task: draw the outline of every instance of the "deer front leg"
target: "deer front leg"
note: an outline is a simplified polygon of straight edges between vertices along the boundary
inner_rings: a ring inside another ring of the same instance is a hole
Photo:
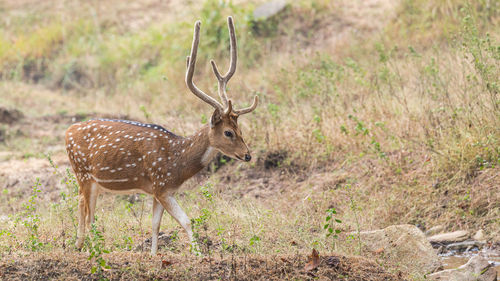
[[[153,211],[152,232],[152,237],[151,254],[152,256],[156,254],[158,249],[158,235],[160,227],[162,217],[164,210],[164,209],[161,203],[155,198],[153,198]]]
[[[189,238],[191,245],[191,251],[197,255],[201,254],[198,247],[197,243],[193,237],[193,232],[191,228],[191,221],[185,213],[178,204],[174,197],[170,195],[166,195],[158,198],[162,205],[173,218],[183,227],[187,234]]]

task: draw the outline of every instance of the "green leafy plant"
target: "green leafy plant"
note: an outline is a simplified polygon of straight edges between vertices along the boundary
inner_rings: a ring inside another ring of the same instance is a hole
[[[140,110],[143,114],[146,120],[150,120],[151,114],[146,108],[144,105],[140,105],[139,110],[140,108]]]
[[[365,127],[364,123],[355,116],[350,114],[349,113],[348,118],[355,121],[356,123],[355,129],[356,133],[356,135],[362,134],[363,135],[368,135],[369,133],[369,129]]]
[[[59,171],[58,167],[53,161],[50,155],[46,155],[46,157],[54,171],[53,173],[57,175],[61,178],[61,182],[66,186],[66,190],[60,191],[60,201],[51,204],[52,210],[56,213],[60,220],[63,229],[66,229],[65,225],[68,217],[70,222],[73,229],[73,235],[69,241],[63,241],[63,245],[69,244],[73,244],[76,240],[77,230],[77,218],[76,214],[78,201],[78,191],[79,187],[77,181],[75,177],[71,172],[69,168],[66,167],[65,174]]]
[[[40,249],[44,244],[40,241],[38,230],[39,229],[40,217],[37,211],[37,204],[38,194],[41,192],[40,187],[41,186],[39,178],[36,178],[35,182],[32,188],[32,192],[30,198],[29,196],[28,202],[23,204],[23,209],[17,216],[15,220],[15,225],[20,222],[24,225],[28,232],[28,236],[25,242],[25,247],[32,251],[36,251]]]
[[[95,216],[95,221],[91,225],[90,233],[90,237],[87,241],[87,248],[89,251],[90,255],[88,259],[94,263],[91,270],[91,274],[97,274],[100,280],[107,280],[103,275],[104,269],[110,269],[110,267],[102,255],[105,253],[109,253],[109,251],[105,249],[104,238],[102,231],[99,230],[97,224],[98,218],[99,217]]]
[[[335,208],[331,208],[326,211],[327,215],[325,219],[326,222],[323,228],[327,231],[326,236],[326,237],[330,237],[331,236],[334,238],[338,238],[338,234],[340,234],[341,230],[337,228],[337,224],[343,223],[340,219],[336,218],[337,212]]]
[[[361,254],[362,248],[360,234],[360,225],[358,213],[359,209],[353,196],[351,184],[347,184],[346,183],[345,188],[348,194],[350,206],[350,208],[354,215],[356,225],[356,229],[358,246],[358,254]]]
[[[260,242],[261,240],[261,238],[255,234],[250,238],[249,243],[249,245],[252,246]]]
[[[208,229],[206,224],[207,220],[211,217],[211,212],[207,209],[202,207],[200,216],[191,219],[191,226],[193,233],[193,237],[196,243],[201,242],[206,245],[207,245],[207,250],[210,255],[211,253],[209,246],[208,236],[206,236],[207,230]],[[202,241],[200,241],[200,230],[204,230],[206,238]],[[196,248],[191,247],[191,251],[197,253],[201,250]]]
[[[208,229],[207,222],[212,216],[212,212],[206,208],[201,208],[201,214],[197,217],[191,219],[191,226],[193,233],[194,238],[196,242],[200,242],[207,246],[207,250],[210,256],[211,253],[210,248],[209,249],[210,244],[208,240],[207,231]],[[212,195],[210,192],[211,183],[207,183],[207,184],[200,187],[200,192],[207,201],[211,203],[213,200]],[[200,241],[200,232],[202,229],[205,233],[205,239],[202,241]],[[191,248],[191,251],[199,252],[199,249]]]
[[[471,7],[468,5],[460,10],[465,14],[462,20],[462,30],[461,35],[463,39],[462,44],[466,59],[470,60],[473,64],[479,79],[480,84],[485,88],[490,95],[492,104],[494,109],[498,110],[500,106],[500,100],[498,96],[500,92],[500,85],[498,77],[498,62],[500,59],[500,46],[496,45],[489,33],[484,36],[480,36],[476,19],[472,14]],[[476,76],[474,73],[472,76]]]
[[[208,123],[208,119],[206,115],[204,114],[202,114],[201,117],[201,122],[202,124],[206,124]]]

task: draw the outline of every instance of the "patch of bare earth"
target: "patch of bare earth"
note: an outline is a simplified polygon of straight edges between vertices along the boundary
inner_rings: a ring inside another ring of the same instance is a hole
[[[36,253],[27,255],[15,254],[0,261],[0,280],[98,280],[103,277],[112,280],[241,280],[334,280],[338,279],[347,280],[405,280],[404,276],[400,274],[391,274],[374,262],[360,257],[348,257],[340,255],[333,255],[320,257],[318,266],[313,269],[305,267],[307,261],[306,257],[289,255],[269,256],[231,256],[211,258],[207,257],[201,258],[170,255],[152,257],[145,253],[115,253],[104,255],[105,259],[112,268],[107,269],[100,275],[91,273],[92,263],[87,258],[89,254],[59,251],[50,253]]]

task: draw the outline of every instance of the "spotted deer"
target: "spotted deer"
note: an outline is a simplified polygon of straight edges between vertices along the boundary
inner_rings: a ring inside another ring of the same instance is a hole
[[[124,120],[98,119],[74,124],[67,130],[65,138],[68,156],[79,185],[79,223],[76,245],[79,250],[83,244],[86,229],[93,223],[97,197],[101,193],[106,192],[127,194],[141,192],[153,196],[152,243],[151,254],[156,254],[158,246],[158,235],[161,219],[165,209],[186,231],[192,246],[197,246],[193,236],[190,220],[174,198],[174,194],[181,184],[204,168],[218,152],[238,160],[251,161],[250,151],[244,141],[237,122],[239,116],[253,111],[258,103],[258,96],[254,98],[253,104],[249,107],[237,110],[233,106],[231,100],[227,98],[226,85],[235,72],[237,61],[236,39],[233,18],[227,17],[230,37],[230,66],[226,75],[222,76],[213,60],[211,60],[212,69],[218,81],[218,91],[222,104],[199,89],[193,82],[193,78],[199,41],[200,21],[195,22],[193,39],[190,56],[187,57],[187,67],[185,82],[192,93],[215,109],[208,124],[202,127],[189,137],[178,136],[158,125]]]

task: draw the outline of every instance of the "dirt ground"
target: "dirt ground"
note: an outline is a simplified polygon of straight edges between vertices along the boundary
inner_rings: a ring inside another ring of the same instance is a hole
[[[317,268],[310,270],[304,269],[308,258],[296,255],[265,256],[245,256],[205,257],[201,258],[170,255],[151,257],[145,253],[116,253],[105,255],[111,268],[106,270],[101,274],[91,274],[91,264],[86,254],[60,251],[47,254],[14,254],[10,257],[3,260],[0,265],[0,279],[6,280],[97,280],[104,278],[112,280],[259,280],[404,280],[402,273],[393,274],[388,272],[374,262],[360,257],[349,257],[338,255],[320,257],[320,261]]]

